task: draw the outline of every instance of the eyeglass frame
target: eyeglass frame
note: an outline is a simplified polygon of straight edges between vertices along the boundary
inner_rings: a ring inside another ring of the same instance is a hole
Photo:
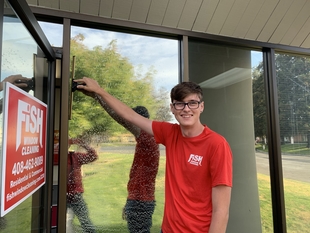
[[[186,102],[178,102],[172,103],[173,106],[175,110],[184,110],[186,105],[189,109],[198,109],[200,105],[203,101],[199,101],[193,100],[192,101]],[[191,108],[189,105],[189,103],[192,103],[190,102],[194,102],[198,103],[197,108]],[[175,106],[175,104],[182,104],[184,105],[183,108],[177,109]]]

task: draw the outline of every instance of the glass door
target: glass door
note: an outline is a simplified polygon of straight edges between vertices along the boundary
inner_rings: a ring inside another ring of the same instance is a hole
[[[49,198],[51,195],[48,191],[51,184],[49,181],[50,175],[49,133],[54,124],[47,125],[48,115],[52,110],[51,84],[54,55],[52,47],[44,42],[45,35],[37,28],[38,24],[25,1],[2,1],[1,10],[3,19],[2,29],[1,85],[1,163],[1,209],[0,232],[39,232],[45,230],[49,224],[50,208]],[[30,19],[24,21],[20,19]]]

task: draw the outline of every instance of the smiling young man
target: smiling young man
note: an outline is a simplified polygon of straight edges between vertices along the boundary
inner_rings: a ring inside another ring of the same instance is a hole
[[[98,95],[120,116],[155,137],[156,142],[165,145],[166,149],[165,201],[164,213],[162,227],[162,233],[177,233],[181,232],[188,233],[225,233],[228,221],[232,182],[232,155],[230,147],[226,140],[222,136],[211,130],[200,122],[200,114],[204,111],[203,93],[200,86],[192,82],[183,82],[175,86],[171,91],[171,102],[170,106],[171,110],[179,124],[174,124],[166,122],[153,121],[143,117],[135,112],[129,107],[102,89],[95,80],[86,77],[75,81],[79,83],[78,88],[85,91],[92,92]]]

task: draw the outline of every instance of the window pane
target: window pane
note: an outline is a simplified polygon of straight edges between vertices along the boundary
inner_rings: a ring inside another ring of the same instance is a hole
[[[134,157],[136,141],[134,132],[128,130],[119,124],[120,120],[116,116],[115,120],[105,111],[97,101],[77,91],[74,92],[69,134],[72,138],[81,137],[98,152],[98,159],[82,166],[83,174],[82,178],[84,190],[83,197],[89,212],[88,216],[94,227],[101,232],[127,232],[128,226],[135,227],[140,221],[149,217],[152,221],[151,232],[160,232],[163,214],[164,194],[164,180],[165,154],[163,146],[158,149],[161,156],[155,154],[153,148],[151,154],[147,153],[145,158]],[[74,78],[80,78],[87,76],[96,79],[101,86],[131,107],[142,106],[147,108],[151,119],[164,120],[173,120],[169,105],[170,101],[169,96],[170,89],[178,83],[178,41],[174,40],[105,31],[79,27],[72,27],[71,54],[75,63]],[[73,222],[67,222],[67,226],[76,230],[82,228],[80,222],[76,216],[79,212],[70,212],[69,216],[73,217]],[[85,152],[81,147],[74,145],[69,150]],[[127,222],[121,217],[126,203]],[[154,192],[152,179],[155,179],[155,194]],[[74,210],[70,202],[68,210]],[[157,203],[154,210],[154,206],[154,199]],[[133,213],[138,215],[133,217]],[[152,146],[148,145],[148,149]]]
[[[21,85],[19,79],[23,82],[27,82],[27,86],[23,87],[22,89],[45,103],[46,99],[47,87],[43,83],[43,79],[49,77],[45,71],[48,69],[48,63],[45,58],[44,54],[23,23],[5,1],[4,5],[3,26],[2,51],[1,68],[1,81],[7,81],[17,86]],[[43,199],[42,189],[46,186],[44,186],[33,193],[27,193],[40,173],[28,164],[31,158],[34,159],[30,154],[26,158],[17,152],[8,154],[9,157],[20,160],[12,165],[4,165],[9,172],[13,170],[15,164],[22,166],[19,173],[10,176],[4,175],[2,187],[6,187],[10,186],[11,190],[2,189],[4,196],[6,191],[12,198],[14,204],[4,211],[8,211],[4,216],[0,218],[0,232],[30,232],[34,229],[43,231],[42,227],[45,223],[36,220],[45,218],[41,215],[46,211],[39,200]],[[5,109],[2,109],[3,95],[3,89],[0,93],[1,111],[1,125],[3,125],[3,117]],[[25,148],[27,144],[24,140],[24,134],[23,134],[20,145]],[[2,147],[3,129],[1,126],[1,145]],[[15,128],[17,123],[9,126]],[[10,75],[20,75],[14,78]],[[7,155],[1,153],[2,157]],[[5,196],[3,200],[8,200]],[[32,143],[34,147],[37,144]],[[38,176],[33,174],[37,172]]]
[[[39,21],[39,23],[51,46],[56,47],[62,47],[63,33],[63,26],[62,24],[58,24],[45,22]]]
[[[278,98],[280,125],[281,147],[284,182],[284,189],[286,212],[287,232],[308,232],[310,228],[309,216],[310,210],[310,206],[309,202],[310,196],[310,172],[309,168],[310,160],[310,133],[309,122],[310,118],[309,101],[310,61],[308,57],[296,56],[285,54],[276,54],[276,71],[278,90]]]
[[[268,149],[267,133],[266,108],[266,96],[265,89],[264,76],[263,63],[262,52],[251,51],[252,69],[252,81],[253,103],[254,130],[255,140],[255,148],[256,162],[257,174],[259,193],[260,205],[261,217],[262,233],[272,233],[273,231],[272,204],[271,195],[269,162]]]
[[[201,115],[201,121],[213,130],[224,136],[230,144],[233,154],[233,184],[228,231],[234,229],[233,232],[262,232],[259,195],[261,195],[258,185],[261,171],[256,167],[255,138],[256,125],[254,123],[253,109],[254,107],[253,99],[252,58],[252,52],[249,50],[211,44],[189,39],[189,74],[190,80],[200,84],[204,92],[204,111]],[[269,180],[268,175],[261,175],[267,180],[266,184],[269,188]],[[270,189],[263,191],[270,196]],[[261,61],[261,55],[259,61]]]

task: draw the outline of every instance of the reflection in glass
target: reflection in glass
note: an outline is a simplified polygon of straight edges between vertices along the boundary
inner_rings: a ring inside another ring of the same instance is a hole
[[[163,214],[164,194],[164,176],[165,156],[158,156],[164,154],[164,148],[153,145],[146,135],[125,123],[108,108],[102,101],[86,96],[76,90],[73,95],[72,114],[69,130],[69,136],[86,138],[88,143],[96,149],[99,155],[98,159],[92,163],[83,165],[83,173],[84,197],[89,209],[89,215],[98,232],[102,231],[113,232],[137,232],[137,225],[145,224],[144,229],[151,227],[151,232],[160,232]],[[178,41],[172,40],[76,27],[72,27],[71,56],[75,56],[75,78],[80,78],[88,76],[97,80],[99,84],[112,94],[133,108],[137,106],[138,111],[142,113],[148,112],[147,117],[160,120],[173,120],[169,106],[169,91],[178,81]],[[79,229],[80,225],[75,216],[73,222],[74,228]]]
[[[83,232],[95,233],[96,231],[90,218],[89,217],[88,208],[83,196],[84,191],[82,179],[82,166],[85,164],[89,164],[98,159],[98,155],[95,149],[91,147],[83,140],[74,138],[69,138],[69,150],[71,145],[76,145],[80,151],[70,150],[68,152],[68,162],[67,173],[68,171],[67,179],[67,205],[68,209],[67,214],[67,224],[66,233],[73,233],[77,231],[74,229],[73,222],[74,216],[77,216],[81,226]]]
[[[264,81],[264,74],[262,56],[262,52],[257,52],[251,51],[251,58],[254,63],[252,66],[252,81],[253,103],[253,115],[254,123],[255,143],[255,147],[256,163],[259,194],[261,217],[262,232],[267,233],[273,232],[273,226],[271,194],[270,180],[269,163],[268,149],[267,132],[267,121],[266,117],[267,115],[265,86]]]
[[[61,24],[52,23],[39,21],[40,22],[38,22],[47,38],[50,44],[54,47],[62,47],[63,31],[63,25]]]
[[[200,84],[203,89],[204,99],[204,111],[201,115],[201,121],[213,130],[223,135],[231,146],[234,158],[233,167],[233,183],[228,230],[233,229],[237,232],[262,232],[261,225],[260,200],[259,196],[260,188],[258,185],[258,177],[256,164],[255,141],[255,127],[253,113],[253,94],[252,66],[258,63],[252,64],[252,54],[250,50],[211,44],[193,39],[189,39],[189,76],[190,80]],[[270,196],[270,189],[266,193]]]
[[[309,216],[310,210],[309,200],[310,198],[310,172],[309,168],[310,162],[310,127],[309,123],[310,117],[309,104],[310,88],[309,84],[310,78],[310,61],[308,57],[297,56],[285,54],[276,54],[276,73],[277,79],[280,126],[282,160],[284,183],[284,188],[286,219],[288,232],[308,232],[310,228]]]
[[[15,14],[12,9],[8,8],[9,4],[5,2],[5,13],[3,17],[3,27],[2,50],[1,77],[1,85],[7,81],[12,83],[33,95],[34,95],[34,86],[29,83],[34,81],[36,68],[38,68],[39,60],[43,59],[45,65],[47,61],[43,58],[37,58],[38,53],[41,57],[43,53],[21,21]],[[31,232],[32,228],[39,229],[39,222],[32,222],[32,217],[39,219],[44,211],[40,203],[34,202],[39,199],[39,191],[38,191],[24,201],[4,216],[0,218],[0,232]],[[37,88],[43,91],[43,87],[40,85],[40,81],[38,81]],[[1,102],[2,104],[3,93],[1,90],[0,94]],[[1,127],[1,146],[2,144],[2,139],[3,131]],[[3,119],[1,113],[1,125],[3,125]],[[10,156],[14,156],[12,153]],[[23,182],[21,185],[25,185]],[[33,198],[36,194],[37,196]]]
[[[36,54],[38,49],[37,45],[25,27],[18,18],[11,16],[4,16],[3,33],[2,55],[1,74],[1,80],[11,75],[16,74],[22,74],[22,76],[31,78],[33,75],[33,66],[34,68],[33,59],[33,54]],[[12,30],[13,27],[16,30]]]

